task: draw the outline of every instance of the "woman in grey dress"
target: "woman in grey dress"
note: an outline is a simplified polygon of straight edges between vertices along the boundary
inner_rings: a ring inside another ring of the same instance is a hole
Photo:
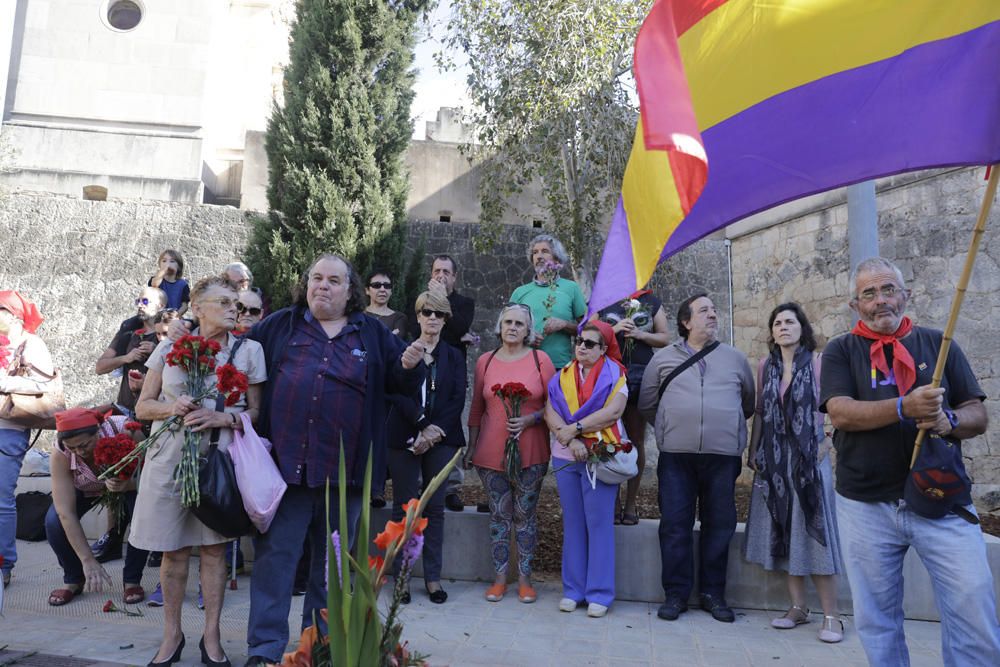
[[[755,412],[748,455],[748,466],[756,472],[744,544],[744,558],[769,570],[786,571],[791,605],[785,615],[772,621],[774,628],[789,629],[810,621],[805,594],[805,576],[811,575],[823,608],[824,620],[818,636],[823,642],[836,643],[843,638],[843,625],[837,613],[836,576],[841,568],[829,455],[831,441],[824,435],[823,416],[818,410],[820,362],[812,329],[799,303],[784,303],[773,310],[768,321],[770,355],[760,360],[758,368],[757,408]]]
[[[164,433],[146,452],[129,541],[135,547],[163,552],[160,576],[164,599],[164,636],[158,652],[149,665],[166,665],[178,661],[185,642],[181,627],[181,611],[188,574],[188,565],[192,547],[199,546],[200,575],[205,607],[205,624],[201,645],[202,663],[212,665],[230,665],[221,646],[219,624],[224,593],[225,573],[224,555],[227,538],[208,528],[181,504],[180,491],[173,481],[173,472],[181,457],[184,429]],[[187,393],[187,374],[183,368],[166,364],[165,359],[173,344],[169,339],[161,342],[147,361],[148,372],[135,410],[139,419],[152,420],[154,432],[171,415],[182,416],[186,427],[203,434],[201,448],[205,453],[212,429],[219,429],[219,449],[224,452],[232,441],[235,430],[243,428],[239,414],[246,412],[253,422],[257,418],[262,384],[266,379],[264,353],[259,343],[245,338],[232,359],[231,352],[238,339],[230,333],[236,327],[238,297],[236,285],[223,276],[200,280],[191,291],[191,307],[201,326],[191,333],[219,342],[221,349],[216,356],[217,367],[230,362],[248,377],[249,388],[234,405],[217,412],[214,398],[207,398],[196,404]],[[206,386],[215,385],[217,376],[213,373],[206,378]]]

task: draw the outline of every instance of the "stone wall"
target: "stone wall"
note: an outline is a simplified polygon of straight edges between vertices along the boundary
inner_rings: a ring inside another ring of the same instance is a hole
[[[798,301],[804,306],[817,331],[820,344],[850,328],[856,319],[848,304],[851,295],[846,204],[841,197],[792,219],[732,239],[736,346],[755,359],[766,352],[767,318],[773,306],[785,301]],[[880,253],[898,264],[913,294],[907,311],[916,324],[944,329],[969,245],[972,230],[985,189],[982,169],[959,169],[880,181],[877,188]],[[1000,212],[995,207],[989,220],[954,337],[966,353],[986,395],[992,427],[986,435],[965,442],[963,450],[981,509],[1000,507],[1000,438],[995,427],[1000,423],[1000,340],[988,333],[1000,323],[1000,228]]]

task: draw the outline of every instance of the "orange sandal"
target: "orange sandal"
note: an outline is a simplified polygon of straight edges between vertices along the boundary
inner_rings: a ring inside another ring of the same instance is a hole
[[[485,598],[489,601],[494,602],[498,602],[502,600],[506,592],[507,586],[506,584],[494,584],[488,588],[485,594]]]
[[[52,606],[62,606],[68,603],[81,594],[82,588],[77,588],[76,590],[69,588],[64,588],[62,589],[56,589],[51,592],[48,599],[48,604]]]
[[[532,586],[520,584],[519,586],[518,593],[519,601],[527,604],[535,602],[537,599],[537,594],[535,590]]]

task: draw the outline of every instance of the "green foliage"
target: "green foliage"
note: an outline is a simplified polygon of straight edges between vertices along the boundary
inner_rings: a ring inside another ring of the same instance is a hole
[[[480,241],[496,238],[500,215],[535,178],[541,185],[549,218],[546,227],[560,237],[570,253],[578,279],[587,286],[594,253],[604,244],[599,230],[610,221],[617,200],[637,118],[636,97],[630,75],[634,38],[652,0],[453,0],[448,48],[468,55],[470,94],[474,105],[470,112],[484,161],[480,192],[484,230]],[[439,53],[439,65],[454,66],[453,58]]]
[[[290,59],[284,75],[284,106],[276,104],[268,124],[265,146],[270,166],[268,196],[272,214],[254,221],[247,258],[258,282],[271,297],[275,307],[288,304],[290,290],[314,257],[322,252],[337,252],[349,258],[362,275],[377,264],[398,272],[402,265],[408,181],[402,159],[413,131],[409,112],[413,96],[413,49],[416,20],[427,10],[430,0],[298,0],[290,34]]]

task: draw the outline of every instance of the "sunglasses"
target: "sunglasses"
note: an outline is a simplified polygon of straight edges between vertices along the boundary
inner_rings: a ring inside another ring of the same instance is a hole
[[[151,300],[147,298],[136,298],[135,301],[135,305],[141,305],[145,306],[150,304]]]
[[[252,316],[260,316],[262,312],[262,308],[256,307],[249,307],[241,302],[237,301],[236,306],[237,312],[241,314],[247,312]]]
[[[370,288],[379,289],[383,289],[392,290],[392,282],[384,282],[374,281],[369,283]]]
[[[588,339],[578,335],[575,339],[575,344],[578,348],[582,344],[587,350],[591,350],[602,344],[600,342]]]
[[[436,310],[424,308],[420,312],[423,316],[428,318],[434,316],[440,319],[447,319],[448,313]]]

